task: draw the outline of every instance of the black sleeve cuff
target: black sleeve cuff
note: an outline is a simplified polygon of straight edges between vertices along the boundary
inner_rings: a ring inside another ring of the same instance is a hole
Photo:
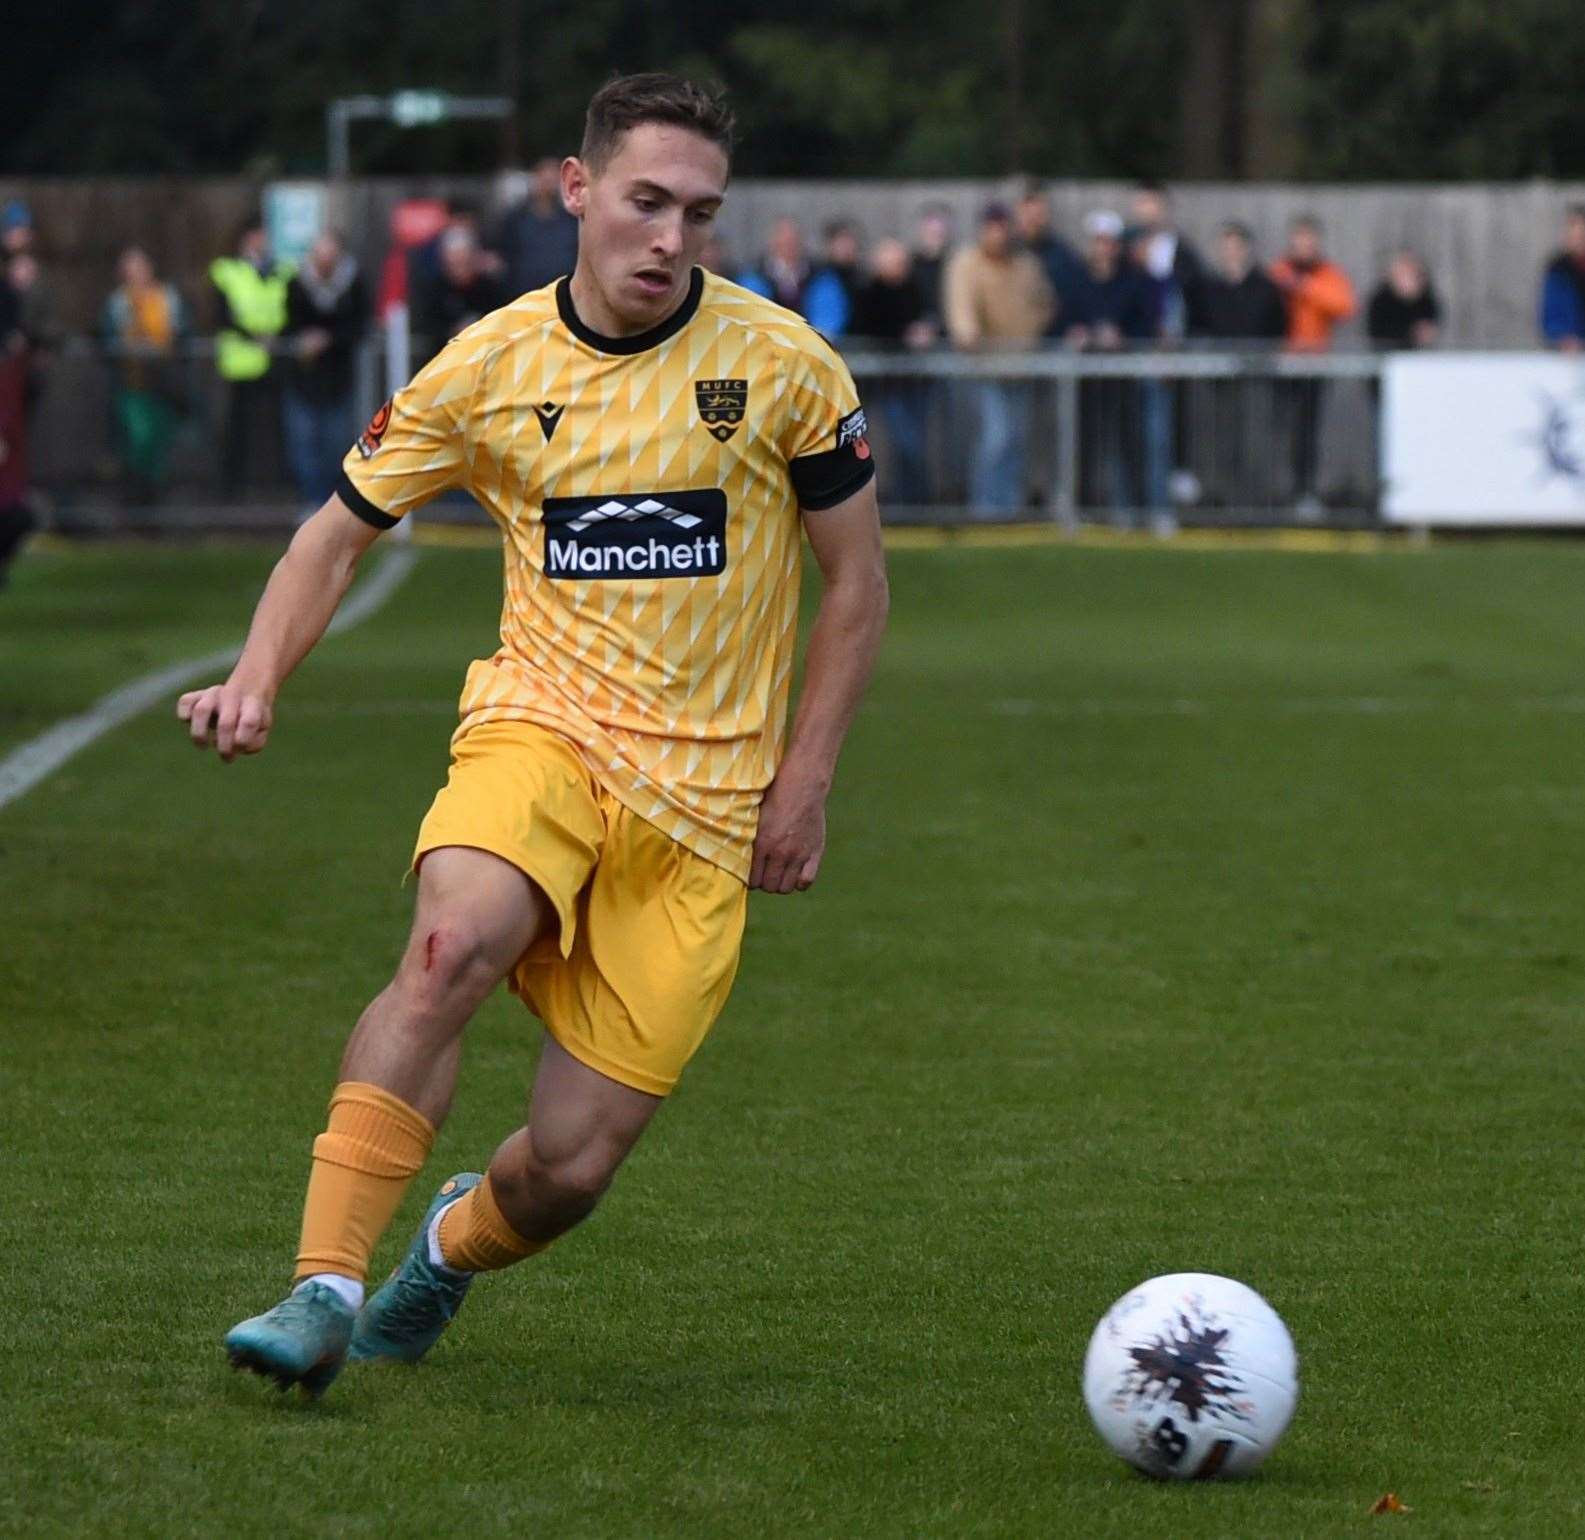
[[[335,490],[336,494],[356,516],[376,529],[387,530],[396,526],[399,520],[380,509],[359,491],[343,469],[339,475]]]
[[[835,447],[829,450],[802,455],[789,462],[789,472],[800,508],[815,511],[835,506],[863,488],[876,473],[867,435],[867,419],[863,406],[857,406],[836,424]]]
[[[857,461],[846,449],[823,455],[804,457],[791,463],[792,477],[799,507],[806,510],[817,511],[832,507],[848,499],[871,481],[876,473],[873,458]],[[839,455],[848,463],[844,466],[831,467],[830,471],[841,471],[841,480],[836,479],[830,472],[817,477],[804,477],[799,470],[811,460],[825,460]]]

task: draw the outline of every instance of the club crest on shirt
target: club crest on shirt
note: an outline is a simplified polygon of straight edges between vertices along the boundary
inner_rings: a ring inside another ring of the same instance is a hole
[[[393,399],[388,399],[377,411],[357,441],[356,446],[361,456],[365,459],[372,457],[379,448],[390,422],[393,408]]]
[[[696,403],[702,420],[708,430],[718,441],[725,443],[742,423],[746,412],[748,379],[730,379],[700,380],[695,382]]]

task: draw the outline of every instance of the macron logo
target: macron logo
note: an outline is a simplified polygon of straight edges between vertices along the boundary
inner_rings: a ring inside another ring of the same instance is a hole
[[[541,427],[545,441],[548,443],[552,437],[565,409],[565,404],[558,404],[547,401],[543,403],[534,405],[533,409]]]

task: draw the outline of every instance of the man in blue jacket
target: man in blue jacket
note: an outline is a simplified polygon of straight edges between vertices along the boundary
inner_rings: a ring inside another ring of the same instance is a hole
[[[1540,298],[1539,321],[1542,339],[1549,346],[1564,352],[1578,352],[1585,347],[1585,205],[1573,205],[1565,213],[1563,247],[1550,261],[1544,271]]]
[[[1064,337],[1070,346],[1088,352],[1118,352],[1146,346],[1160,336],[1160,301],[1155,283],[1129,259],[1123,245],[1124,225],[1117,212],[1100,208],[1085,217],[1084,269],[1073,282],[1062,324]],[[1088,507],[1110,507],[1118,524],[1127,524],[1129,510],[1144,507],[1158,514],[1165,510],[1165,488],[1144,483],[1165,478],[1146,475],[1142,382],[1133,379],[1108,377],[1084,380],[1080,388],[1081,466],[1081,499]]]
[[[740,272],[736,281],[753,293],[772,299],[801,315],[828,340],[849,331],[854,298],[860,279],[858,234],[846,220],[833,221],[824,231],[825,263],[814,268],[805,257],[801,230],[790,216],[780,217],[773,226],[767,251],[759,266]]]

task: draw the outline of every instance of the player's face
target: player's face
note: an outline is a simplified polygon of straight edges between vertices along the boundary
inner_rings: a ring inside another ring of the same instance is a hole
[[[574,157],[563,166],[563,191],[568,206],[581,221],[578,267],[587,280],[580,287],[604,315],[585,317],[591,324],[630,334],[650,328],[666,318],[684,299],[691,274],[709,239],[728,181],[728,158],[716,143],[684,128],[662,124],[642,124],[626,133],[605,166],[595,173]]]

